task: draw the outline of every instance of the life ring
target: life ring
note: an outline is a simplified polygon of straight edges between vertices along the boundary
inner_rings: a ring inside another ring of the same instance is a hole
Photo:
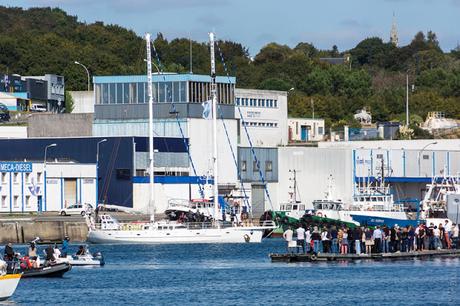
[[[245,242],[250,242],[250,236],[247,234],[244,235]]]
[[[320,212],[319,212],[315,214],[317,215],[315,216],[322,217],[322,213]]]
[[[312,254],[310,257],[311,262],[312,261],[316,261],[317,259],[317,255],[316,254]]]

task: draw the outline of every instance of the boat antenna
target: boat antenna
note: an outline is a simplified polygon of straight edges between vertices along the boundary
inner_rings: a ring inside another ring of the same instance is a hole
[[[147,59],[147,71],[148,91],[149,103],[148,101],[149,111],[149,173],[149,213],[151,214],[150,218],[153,223],[154,220],[154,214],[155,210],[154,201],[154,156],[153,133],[153,100],[152,77],[152,73],[151,50],[151,37],[150,33],[146,33],[145,36],[146,41]]]
[[[213,144],[213,171],[214,177],[213,184],[214,206],[214,215],[216,223],[218,219],[218,174],[217,151],[217,102],[216,79],[215,56],[215,35],[212,31],[209,34],[210,47],[211,63],[211,88],[212,104],[212,108]]]

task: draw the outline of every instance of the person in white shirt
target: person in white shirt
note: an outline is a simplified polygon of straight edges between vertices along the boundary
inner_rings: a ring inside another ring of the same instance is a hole
[[[329,253],[330,251],[329,242],[330,242],[328,230],[325,228],[323,228],[323,230],[321,234],[321,241],[320,252],[323,253]]]
[[[435,225],[433,230],[434,242],[434,248],[437,249],[441,249],[440,232],[439,228],[436,226]]]
[[[283,235],[284,240],[285,238],[287,251],[289,254],[290,250],[290,244],[293,240],[293,232],[291,228],[289,227],[283,234]]]
[[[299,226],[296,230],[297,240],[297,246],[299,252],[299,247],[302,247],[303,253],[305,253],[305,230],[300,224]]]
[[[458,249],[460,248],[459,233],[459,228],[457,224],[453,223],[452,226],[451,230],[452,242],[452,247]]]
[[[308,227],[305,233],[306,250],[306,251],[308,254],[311,250],[311,231],[309,227]]]

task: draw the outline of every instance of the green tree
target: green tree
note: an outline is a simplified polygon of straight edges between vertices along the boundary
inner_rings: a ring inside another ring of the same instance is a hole
[[[72,112],[74,108],[74,101],[69,91],[65,91],[65,112],[68,113],[72,113]]]

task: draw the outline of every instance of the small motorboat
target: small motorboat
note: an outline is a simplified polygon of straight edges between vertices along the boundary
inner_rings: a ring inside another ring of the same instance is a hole
[[[101,252],[97,252],[92,254],[88,252],[89,253],[87,253],[83,255],[67,255],[67,257],[61,258],[59,258],[59,261],[68,263],[73,266],[103,266],[105,263],[104,257]]]
[[[84,255],[70,255],[66,257],[69,258],[69,263],[74,266],[103,266],[105,263],[104,257],[101,252],[97,252],[92,254],[88,253]]]
[[[22,276],[23,278],[34,277],[62,277],[66,272],[70,271],[72,267],[70,263],[64,262],[60,262],[46,266],[41,265],[40,267],[36,268],[31,268],[21,269],[18,271],[22,272]]]
[[[20,273],[7,274],[7,263],[0,259],[0,301],[3,301],[11,297],[14,293],[17,287],[21,277]]]

